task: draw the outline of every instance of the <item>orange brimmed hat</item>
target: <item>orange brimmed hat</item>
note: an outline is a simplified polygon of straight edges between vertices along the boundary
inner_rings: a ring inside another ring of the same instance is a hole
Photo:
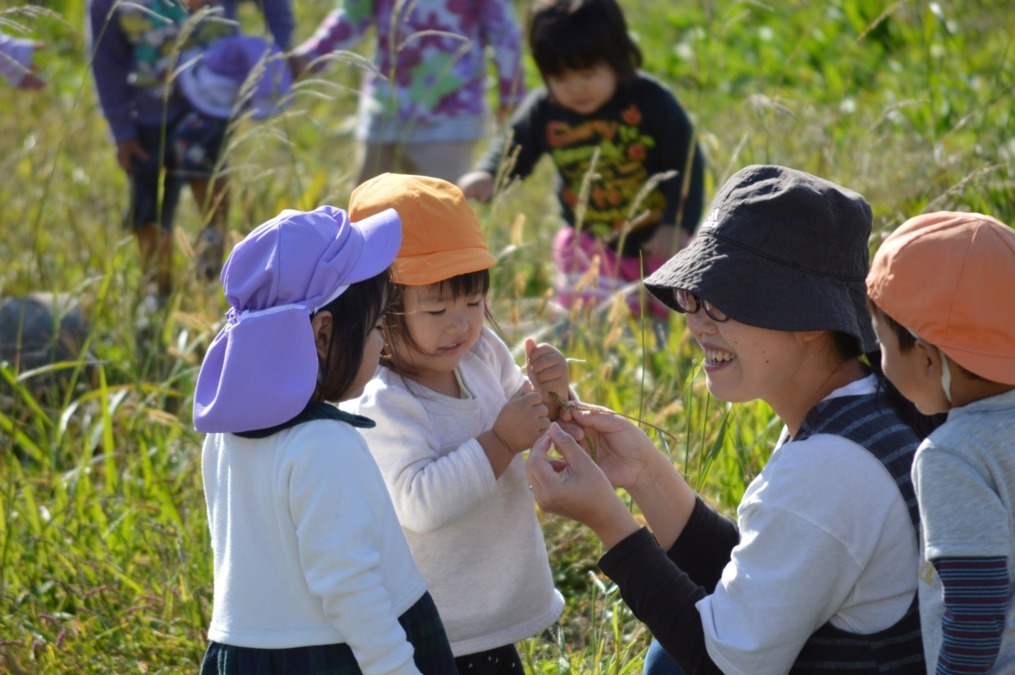
[[[1015,386],[1015,312],[1009,295],[1015,285],[1015,231],[992,217],[976,213],[932,212],[909,219],[884,240],[874,257],[866,282],[869,298],[881,310],[911,332],[938,348],[968,371],[995,382]]]
[[[349,214],[354,221],[363,219],[392,207],[398,213],[402,223],[402,245],[391,268],[393,282],[409,286],[423,286],[492,267],[496,260],[487,247],[477,218],[458,187],[444,180],[425,176],[384,173],[359,185],[350,195]]]

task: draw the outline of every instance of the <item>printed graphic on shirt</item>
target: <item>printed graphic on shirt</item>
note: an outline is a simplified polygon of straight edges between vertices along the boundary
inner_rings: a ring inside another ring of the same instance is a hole
[[[234,23],[222,19],[220,15],[210,15],[190,25],[187,23],[190,15],[183,4],[169,0],[156,0],[145,5],[136,2],[119,4],[116,18],[134,50],[136,69],[131,78],[131,84],[138,88],[151,89],[171,86],[171,74],[183,50],[210,43],[222,37],[235,34],[237,30]],[[185,38],[178,44],[181,34]]]
[[[639,194],[651,177],[645,163],[646,156],[656,147],[656,139],[641,129],[642,113],[637,104],[632,104],[620,114],[620,121],[609,119],[593,119],[573,125],[563,121],[553,121],[546,128],[548,150],[564,179],[563,200],[573,212],[578,212],[582,197],[582,187],[597,152],[594,174],[590,182],[583,227],[604,239],[616,238],[629,219],[633,230],[661,221],[666,199],[660,190],[654,189],[639,201]]]

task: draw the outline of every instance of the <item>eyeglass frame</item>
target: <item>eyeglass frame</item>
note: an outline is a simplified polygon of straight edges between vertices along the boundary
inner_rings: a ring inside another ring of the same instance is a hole
[[[673,290],[674,300],[678,311],[687,314],[695,314],[702,308],[709,318],[718,323],[722,323],[727,321],[731,318],[724,312],[708,300],[705,300],[696,294],[687,290],[678,288]],[[692,301],[690,303],[682,302],[682,298]]]

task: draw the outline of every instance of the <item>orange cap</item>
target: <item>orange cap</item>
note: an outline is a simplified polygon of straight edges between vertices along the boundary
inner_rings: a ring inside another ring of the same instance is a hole
[[[463,274],[490,268],[497,261],[487,247],[477,218],[458,187],[441,179],[423,176],[384,173],[361,184],[350,194],[349,217],[355,222],[390,208],[396,209],[402,223],[402,245],[392,267],[392,278],[395,283],[411,286],[428,285]]]
[[[920,215],[907,221],[886,238],[874,256],[866,282],[869,298],[884,312],[910,331],[938,348],[968,371],[995,382],[1015,386],[1015,302],[1011,295],[1015,282],[1015,231],[992,217],[975,213],[936,212]]]

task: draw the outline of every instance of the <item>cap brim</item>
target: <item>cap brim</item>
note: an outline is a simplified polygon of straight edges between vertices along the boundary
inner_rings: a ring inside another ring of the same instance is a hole
[[[877,343],[866,305],[866,288],[863,278],[853,282],[825,279],[779,263],[711,236],[698,235],[687,248],[679,252],[644,281],[646,288],[657,298],[672,309],[680,311],[673,294],[674,289],[687,290],[710,302],[737,322],[766,329],[787,331],[832,330],[844,332],[857,338],[864,353],[876,350]]]
[[[305,308],[297,307],[280,312],[246,317],[223,328],[210,346],[199,373],[194,395],[193,414],[195,428],[202,433],[234,433],[272,427],[292,419],[308,404],[316,386],[318,366],[318,359],[311,324]]]
[[[485,246],[439,252],[416,256],[398,258],[392,266],[392,276],[395,283],[410,286],[421,286],[436,283],[463,274],[489,269],[496,263],[496,258]]]
[[[354,283],[373,277],[391,267],[398,253],[402,239],[402,227],[400,217],[394,209],[388,209],[350,224],[359,234],[363,243],[360,256],[345,278],[346,283]]]

